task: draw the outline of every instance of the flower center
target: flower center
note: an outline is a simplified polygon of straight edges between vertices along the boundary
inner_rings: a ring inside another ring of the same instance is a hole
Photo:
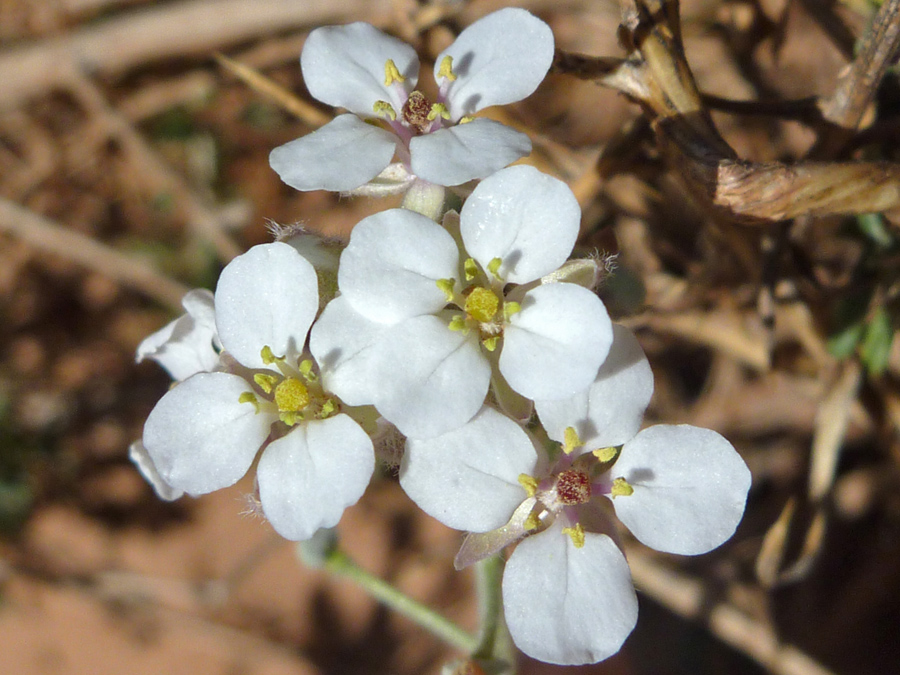
[[[500,301],[497,295],[492,291],[486,288],[480,287],[475,287],[471,292],[466,299],[464,309],[468,315],[480,323],[484,323],[491,322],[494,318],[500,305]]]
[[[565,470],[558,475],[557,479],[556,488],[559,502],[567,506],[583,504],[589,501],[591,497],[591,486],[589,476],[584,472],[577,470]]]
[[[275,387],[274,398],[276,404],[280,412],[301,412],[311,401],[308,389],[300,380],[293,377],[287,377]]]
[[[426,133],[432,124],[432,120],[428,119],[431,109],[431,105],[425,95],[416,90],[411,92],[401,111],[401,116],[402,120],[422,134]]]

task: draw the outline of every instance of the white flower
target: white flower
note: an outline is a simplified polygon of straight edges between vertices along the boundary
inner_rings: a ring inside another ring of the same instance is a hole
[[[457,567],[465,566],[521,539],[507,563],[502,588],[507,623],[514,642],[524,653],[545,662],[572,665],[596,662],[615,654],[636,624],[637,604],[626,561],[618,545],[612,510],[640,541],[658,550],[682,554],[701,554],[725,542],[733,533],[743,513],[751,475],[729,442],[713,431],[689,426],[654,426],[637,433],[641,416],[652,394],[652,373],[636,341],[627,330],[617,327],[613,347],[590,390],[568,401],[535,404],[549,436],[563,445],[555,457],[536,450],[531,438],[514,422],[487,407],[462,428],[431,440],[409,440],[401,469],[401,485],[420,507],[449,526],[471,531],[457,557]]]
[[[593,292],[573,283],[540,283],[541,278],[556,271],[567,260],[579,231],[580,211],[573,194],[563,183],[528,166],[506,168],[478,184],[459,215],[458,235],[464,252],[450,232],[420,214],[403,209],[388,210],[366,218],[355,227],[341,260],[338,276],[341,318],[315,326],[310,347],[319,361],[333,363],[328,354],[359,355],[355,361],[334,363],[335,376],[354,383],[353,391],[345,391],[337,381],[328,385],[342,398],[367,391],[379,412],[408,436],[425,437],[441,434],[465,423],[481,408],[493,376],[496,390],[507,387],[530,399],[568,397],[590,385],[607,353],[612,337],[611,324],[602,302]],[[354,312],[360,328],[344,331]]]
[[[147,358],[155,360],[169,372],[173,379],[180,381],[196,373],[215,370],[219,364],[219,354],[221,347],[216,330],[213,303],[213,294],[205,289],[196,289],[186,293],[182,301],[186,313],[143,340],[137,349],[136,361],[140,362]]]
[[[144,427],[143,445],[159,480],[173,490],[199,495],[232,485],[248,471],[261,447],[265,446],[256,470],[262,510],[275,529],[288,539],[308,539],[317,529],[335,525],[346,507],[358,501],[375,467],[372,440],[354,420],[339,411],[339,404],[323,390],[310,361],[299,361],[308,331],[319,305],[315,270],[294,248],[282,242],[257,246],[232,261],[222,272],[215,295],[215,325],[225,353],[233,359],[225,372],[198,372],[168,391],[152,411]]]
[[[433,72],[440,89],[433,104],[416,87],[420,65],[414,48],[364,23],[319,28],[310,33],[300,58],[305,85],[313,97],[329,105],[350,110],[318,130],[272,151],[269,163],[286,183],[299,190],[349,191],[373,181],[373,190],[395,184],[399,193],[417,177],[436,185],[451,186],[487,176],[530,152],[532,145],[526,136],[492,120],[468,118],[485,107],[518,101],[532,93],[545,76],[553,59],[554,43],[550,27],[523,9],[507,8],[489,15],[469,26],[437,59]],[[387,129],[367,123],[372,119],[382,119]],[[388,166],[396,154],[400,164]]]

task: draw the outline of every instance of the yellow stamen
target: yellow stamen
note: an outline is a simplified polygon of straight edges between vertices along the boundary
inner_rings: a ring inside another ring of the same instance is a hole
[[[278,382],[279,377],[269,374],[258,373],[254,375],[254,382],[267,394],[271,394]]]
[[[464,124],[472,122],[475,118],[475,116],[468,115],[470,116],[464,116],[459,120],[459,124]]]
[[[239,399],[239,403],[253,403],[256,413],[259,413],[260,409],[259,401],[254,393],[248,391],[240,395]]]
[[[436,280],[436,285],[445,295],[448,302],[452,302],[454,298],[454,292],[455,280],[451,278],[447,279],[440,279]]]
[[[511,316],[521,311],[521,305],[516,302],[508,301],[504,303],[503,312],[504,310],[504,319],[508,322]]]
[[[484,339],[482,343],[488,352],[494,352],[496,349],[499,342],[499,336],[495,336]]]
[[[479,287],[473,289],[466,299],[464,308],[467,314],[480,323],[485,323],[491,321],[496,314],[501,300],[491,290]]]
[[[601,462],[608,462],[612,460],[616,457],[617,452],[616,448],[612,447],[607,447],[605,448],[600,448],[592,451],[592,454]]]
[[[467,258],[464,263],[464,269],[466,280],[470,281],[476,277],[478,273],[479,269],[476,261],[472,258]]]
[[[466,324],[465,318],[461,315],[458,314],[453,316],[448,326],[451,331],[458,332],[462,332],[464,335],[468,333],[468,328]]]
[[[323,404],[321,410],[317,415],[320,419],[324,419],[329,417],[335,414],[338,410],[338,406],[333,399],[327,399]]]
[[[533,497],[536,493],[538,488],[538,483],[536,479],[529,475],[523,473],[518,475],[518,481],[529,497]]]
[[[294,426],[298,422],[302,420],[302,413],[297,412],[293,411],[284,411],[279,414],[279,419],[283,422],[289,427]]]
[[[580,447],[584,444],[580,439],[575,428],[573,427],[567,427],[564,431],[564,439],[563,450],[567,455],[572,453],[576,448]]]
[[[629,496],[633,494],[634,488],[622,477],[614,479],[611,491],[611,496],[614,498],[620,496]]]
[[[450,115],[446,105],[440,103],[436,103],[432,105],[432,106],[427,116],[428,121],[432,121],[439,117],[448,120],[450,119]]]
[[[457,78],[456,74],[452,70],[452,57],[448,55],[442,59],[438,73],[438,78],[442,77],[454,82]]]
[[[499,269],[502,264],[502,258],[496,257],[489,262],[487,266],[487,270],[497,279],[502,281],[502,278],[499,274]]]
[[[264,364],[269,365],[275,362],[278,358],[274,354],[271,348],[266,344],[261,351],[261,358]]]
[[[532,512],[525,521],[523,525],[526,530],[530,531],[538,529],[541,525],[541,521],[539,516],[534,512]]]
[[[381,100],[377,100],[373,105],[373,111],[378,115],[383,116],[393,121],[397,119],[397,113],[389,102]]]
[[[401,83],[405,82],[405,77],[402,76],[392,59],[388,59],[385,64],[385,86],[391,86],[394,81]]]
[[[275,389],[275,402],[281,412],[300,412],[309,404],[310,400],[309,392],[306,387],[299,379],[293,378],[285,378]]]
[[[573,527],[567,527],[562,529],[562,532],[569,535],[576,548],[583,548],[585,541],[585,534],[583,528],[579,522]]]

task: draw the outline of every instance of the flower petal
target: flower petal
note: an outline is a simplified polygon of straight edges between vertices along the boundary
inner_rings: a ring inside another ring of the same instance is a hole
[[[573,284],[558,283],[539,286],[525,294],[520,312],[513,314],[505,330],[499,362],[500,371],[514,390],[533,400],[550,400],[570,397],[588,387],[595,378],[599,368],[608,354],[612,340],[612,326],[602,302],[593,292]]]
[[[513,641],[525,654],[544,662],[563,665],[577,665],[600,662],[616,653],[636,625],[638,606],[627,562],[615,543],[606,535],[585,533],[584,547],[576,548],[570,537],[563,534],[559,520],[547,530],[527,538],[518,545],[507,563],[502,583],[502,592],[506,619]]]
[[[484,407],[473,419],[461,427],[435,438],[424,440],[408,439],[400,470],[400,483],[411,499],[427,513],[449,527],[474,532],[485,532],[505,525],[516,509],[528,497],[518,480],[519,474],[533,475],[537,457],[533,443],[525,432],[513,421],[491,408]]]
[[[263,511],[275,530],[289,540],[308,540],[318,529],[336,525],[347,507],[357,502],[365,490],[374,471],[374,453],[372,441],[359,425],[347,415],[341,414],[334,417],[299,424],[285,436],[272,442],[264,451],[256,471]]]
[[[300,59],[304,81],[311,95],[320,101],[336,107],[342,107],[364,117],[374,117],[373,105],[380,100],[390,102],[398,113],[405,102],[406,94],[414,89],[418,78],[419,64],[415,50],[407,44],[380,31],[367,23],[358,22],[346,25],[322,27],[312,31],[306,41]],[[400,88],[385,85],[385,67],[388,59],[392,59],[400,74],[407,80]]]
[[[350,406],[370,405],[374,402],[372,370],[373,347],[386,329],[384,325],[368,320],[352,308],[344,296],[339,296],[329,303],[314,324],[310,333],[310,350],[320,368],[325,389],[335,394]]]
[[[535,408],[543,426],[552,440],[563,442],[566,427],[574,427],[584,444],[583,451],[621,445],[634,437],[640,429],[643,416],[652,396],[654,382],[650,366],[636,338],[626,327],[612,324],[613,340],[609,353],[590,387],[570,398],[550,401],[540,400],[535,402]]]
[[[365,218],[354,227],[348,246],[342,254],[338,276],[340,290],[354,309],[368,319],[382,323],[392,324],[410,317],[438,312],[447,304],[447,295],[437,286],[436,280],[458,277],[458,247],[448,232],[425,216],[406,209],[390,209]]]
[[[181,301],[187,312],[143,340],[137,349],[136,361],[140,362],[147,358],[152,358],[168,371],[172,378],[179,382],[196,373],[213,371],[219,364],[219,355],[214,346],[218,341],[216,330],[213,294],[207,289],[195,289],[188,292]]]
[[[358,188],[378,176],[390,163],[396,149],[397,137],[384,129],[368,124],[352,113],[339,116],[324,126],[306,135],[272,150],[269,157],[270,165],[285,183],[298,190],[305,191],[316,190],[347,191]]]
[[[645,429],[623,447],[620,457],[612,469],[611,476],[624,478],[635,489],[632,495],[614,497],[613,502],[617,516],[641,542],[657,550],[684,555],[692,555],[704,553],[722,544],[733,534],[743,514],[752,477],[745,463],[727,440],[712,430],[686,425],[659,425]]]
[[[222,272],[215,292],[216,319],[219,335],[225,350],[246,367],[261,368],[265,366],[260,354],[263,346],[269,346],[275,355],[295,359],[303,349],[307,333],[318,309],[318,286],[316,273],[312,265],[288,244],[277,242],[252,247],[248,252],[232,260]]]
[[[165,501],[173,501],[183,496],[184,492],[174,488],[163,480],[159,474],[153,461],[142,442],[139,440],[132,443],[129,448],[129,457],[136,466],[141,474],[150,484],[159,498]]]
[[[483,180],[465,203],[461,212],[461,233],[467,252],[485,268],[495,257],[503,260],[498,272],[505,281],[520,284],[530,282],[558,269],[566,260],[571,252],[578,234],[581,214],[578,202],[565,183],[525,165],[506,168]]]
[[[264,414],[257,414],[253,405],[239,402],[239,397],[251,387],[242,377],[225,373],[199,373],[178,385],[165,394],[150,413],[144,428],[143,443],[162,480],[173,488],[192,494],[203,494],[232,485],[245,474],[270,430],[271,418]]]
[[[496,121],[480,117],[468,123],[442,129],[425,135],[414,137],[410,140],[411,168],[415,175],[431,183],[446,186],[455,186],[474,179],[487,177],[531,152],[532,144],[528,136]]]
[[[452,66],[457,78],[447,89],[448,105],[452,120],[456,120],[486,107],[519,101],[534,92],[549,70],[554,54],[554,37],[548,25],[525,10],[513,8],[507,8],[488,15],[466,28],[449,48],[440,54],[435,63],[435,79],[440,82],[439,72],[445,55],[453,58]]]
[[[377,357],[373,357],[375,375],[376,409],[407,437],[424,439],[438,436],[461,426],[470,420],[482,406],[489,385],[491,369],[477,342],[459,332],[450,331],[445,320],[436,316],[426,315],[407,320],[386,332],[376,345]]]

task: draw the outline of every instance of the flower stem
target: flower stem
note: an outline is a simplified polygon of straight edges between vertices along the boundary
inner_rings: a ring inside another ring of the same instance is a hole
[[[514,652],[503,618],[501,586],[504,564],[502,557],[497,554],[479,562],[476,567],[476,588],[479,601],[480,619],[481,626],[478,646],[472,653],[473,657],[486,661],[505,660],[511,669],[514,663]],[[511,673],[510,669],[504,672]]]
[[[417,178],[408,189],[401,204],[402,208],[414,211],[440,223],[445,211],[444,205],[446,190],[443,186],[436,185]]]
[[[354,582],[370,595],[392,609],[412,620],[449,644],[467,653],[473,652],[479,645],[478,639],[429,607],[412,599],[387,582],[362,569],[346,555],[338,550],[329,555],[324,567],[331,572],[345,577]]]

